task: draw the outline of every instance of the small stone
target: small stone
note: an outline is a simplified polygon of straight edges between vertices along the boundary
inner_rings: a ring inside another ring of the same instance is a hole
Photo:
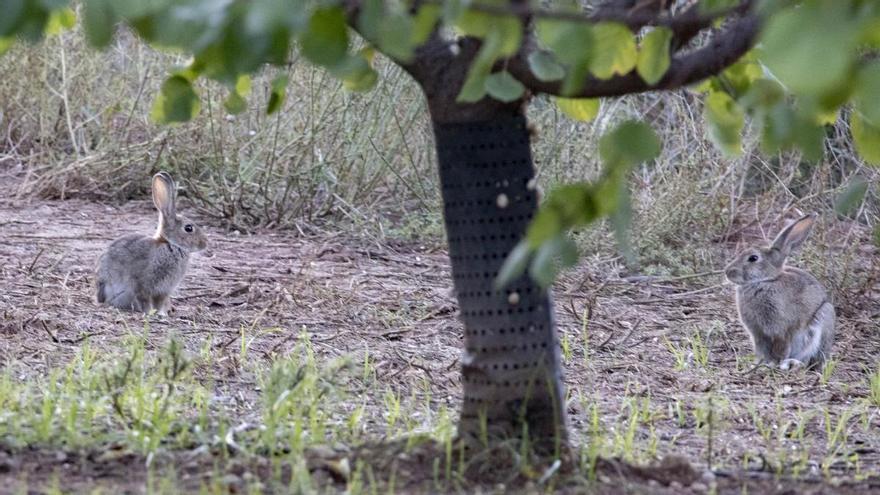
[[[701,479],[704,483],[708,483],[706,484],[713,482],[716,478],[716,476],[713,471],[707,470],[702,473]]]
[[[670,482],[669,487],[674,490],[678,491],[682,489],[683,485],[678,481],[674,480]]]
[[[507,195],[503,193],[499,194],[496,198],[496,203],[498,207],[503,209],[507,207],[509,204],[509,199]]]
[[[526,188],[529,190],[535,190],[537,186],[537,178],[533,178],[528,181]]]
[[[518,292],[511,292],[508,296],[508,303],[512,305],[515,305],[519,303],[520,299]]]

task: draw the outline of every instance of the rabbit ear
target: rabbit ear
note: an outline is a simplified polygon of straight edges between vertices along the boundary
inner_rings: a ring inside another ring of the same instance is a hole
[[[170,175],[164,172],[160,172],[154,175],[152,183],[152,188],[153,200],[156,207],[164,216],[173,219],[175,214],[175,186],[173,180]]]
[[[812,227],[815,222],[816,214],[809,214],[801,218],[789,225],[780,232],[772,244],[772,249],[777,250],[784,256],[788,256],[791,252],[802,244],[810,232]]]

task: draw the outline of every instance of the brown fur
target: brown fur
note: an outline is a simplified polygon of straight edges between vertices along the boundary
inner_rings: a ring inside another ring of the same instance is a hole
[[[96,302],[128,310],[147,312],[154,309],[161,313],[166,313],[170,306],[170,296],[182,279],[186,271],[190,253],[203,250],[207,247],[207,240],[200,228],[176,213],[176,187],[171,176],[164,172],[159,172],[154,176],[152,185],[154,203],[159,212],[159,221],[156,233],[153,237],[134,234],[124,236],[115,240],[102,255],[99,260],[96,277]]]
[[[808,364],[821,364],[830,353],[833,339],[834,312],[825,289],[817,279],[807,272],[797,268],[785,266],[785,260],[792,250],[800,246],[809,233],[815,219],[815,215],[807,215],[783,229],[770,246],[749,248],[736,257],[726,268],[727,279],[737,285],[736,302],[741,322],[751,335],[756,355],[763,361],[779,364],[792,360]],[[817,337],[814,332],[822,332]]]

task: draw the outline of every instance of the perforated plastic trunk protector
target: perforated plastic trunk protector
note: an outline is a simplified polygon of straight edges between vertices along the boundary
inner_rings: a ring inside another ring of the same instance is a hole
[[[487,122],[462,124],[434,124],[439,163],[445,219],[455,289],[465,330],[465,352],[462,358],[464,396],[461,430],[474,432],[480,409],[485,408],[492,434],[521,434],[518,418],[528,421],[530,436],[540,439],[559,432],[558,427],[565,412],[559,410],[561,387],[559,361],[550,296],[525,275],[501,292],[493,290],[493,281],[506,257],[522,237],[537,205],[528,131],[524,117],[508,117]]]

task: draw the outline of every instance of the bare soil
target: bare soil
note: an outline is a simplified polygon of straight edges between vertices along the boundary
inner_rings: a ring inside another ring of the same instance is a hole
[[[593,259],[563,277],[554,289],[557,319],[564,346],[570,346],[565,365],[574,443],[588,443],[593,404],[608,442],[602,456],[622,455],[610,440],[624,435],[633,401],[648,400],[654,422],[638,425],[634,435],[639,460],[679,455],[652,469],[610,459],[599,462],[597,481],[587,486],[572,480],[584,478],[571,470],[556,487],[564,491],[608,493],[703,493],[714,483],[725,493],[800,493],[860,493],[880,489],[880,413],[875,405],[854,416],[841,452],[828,452],[826,423],[867,400],[867,373],[876,368],[880,354],[880,287],[873,285],[839,309],[836,367],[826,382],[814,371],[749,370],[750,342],[738,323],[729,286],[716,274],[685,278],[617,277],[617,259]],[[302,331],[307,332],[320,359],[371,354],[379,382],[407,394],[429,382],[432,404],[456,409],[460,396],[458,369],[461,335],[446,252],[437,242],[397,242],[315,228],[300,232],[229,233],[203,219],[210,237],[212,256],[195,255],[169,317],[150,317],[149,346],[160,347],[172,332],[183,340],[187,352],[198,354],[208,341],[215,358],[211,369],[195,369],[196,379],[211,378],[245,418],[254,414],[252,405],[259,397],[252,377],[241,374],[239,344],[243,332],[251,340],[249,358],[270,360],[291,351]],[[24,379],[67,364],[85,339],[100,352],[114,353],[126,333],[120,329],[144,327],[143,317],[97,306],[93,303],[92,271],[100,252],[112,239],[130,232],[150,233],[155,227],[154,209],[149,201],[132,201],[119,207],[84,201],[25,201],[8,196],[0,204],[0,362]],[[56,476],[67,491],[145,492],[148,481],[143,459],[127,452],[73,452],[0,446],[0,493],[26,478],[33,486]],[[378,466],[396,465],[398,492],[432,492],[428,462],[441,448],[428,441],[412,452],[403,452],[398,442],[383,439],[381,424],[368,427],[376,436],[372,444],[312,454],[316,472],[324,471],[328,489],[345,487],[320,460],[333,455],[368,458]],[[181,486],[189,486],[217,464],[215,458],[181,451],[156,461],[183,466]],[[756,416],[775,429],[800,417],[808,411],[803,442],[788,437],[771,446],[754,424]],[[462,486],[463,491],[501,491],[513,485],[529,493],[542,488],[518,475]],[[231,459],[226,466],[231,482],[270,470],[267,459]],[[805,452],[806,470],[793,479],[788,466],[776,465],[778,448]],[[709,396],[717,398],[712,435],[698,425],[699,410]],[[698,330],[706,341],[709,363],[701,367],[686,340]],[[370,408],[382,408],[381,397],[363,394]],[[677,368],[673,349],[685,349],[684,363]],[[866,244],[865,255],[873,267],[876,251]],[[710,456],[714,473],[706,474]]]

